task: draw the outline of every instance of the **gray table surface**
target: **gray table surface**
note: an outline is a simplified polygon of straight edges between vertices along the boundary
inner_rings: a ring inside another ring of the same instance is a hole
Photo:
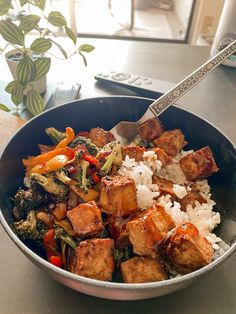
[[[0,313],[4,314],[17,313],[25,314],[32,313],[114,313],[207,313],[224,314],[236,313],[236,253],[212,272],[195,282],[192,286],[172,294],[153,299],[137,301],[119,301],[105,300],[85,295],[74,291],[61,285],[50,278],[27,259],[14,245],[0,226],[0,259],[1,263],[0,274]],[[63,76],[63,81],[79,81],[82,85],[80,97],[84,98],[104,95],[119,94],[134,95],[127,90],[115,87],[105,87],[94,80],[93,75],[99,71],[115,70],[138,74],[172,82],[178,82],[209,58],[209,47],[201,47],[178,44],[152,43],[135,41],[103,40],[89,39],[85,42],[93,43],[97,48],[88,58],[89,65],[85,70],[80,61],[74,60],[60,64],[60,70],[55,60],[49,79],[55,81],[59,71]],[[179,105],[207,119],[223,131],[236,144],[236,69],[220,66],[178,102]],[[9,74],[1,61],[1,75],[0,80],[8,79]],[[1,91],[0,102],[6,96]],[[86,41],[82,38],[81,43]]]

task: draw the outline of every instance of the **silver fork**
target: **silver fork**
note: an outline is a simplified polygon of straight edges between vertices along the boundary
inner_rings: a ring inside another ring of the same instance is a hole
[[[216,55],[210,59],[205,63],[184,79],[166,93],[152,103],[144,114],[139,120],[135,122],[121,121],[110,130],[113,134],[117,140],[119,140],[122,145],[126,145],[130,143],[134,139],[137,134],[137,127],[144,122],[150,118],[157,117],[171,105],[173,104],[187,92],[193,87],[197,84],[213,70],[236,51],[236,40],[235,40],[227,46]]]

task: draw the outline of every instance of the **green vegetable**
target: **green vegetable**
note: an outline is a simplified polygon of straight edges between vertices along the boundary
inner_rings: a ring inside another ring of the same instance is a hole
[[[119,143],[115,142],[112,142],[108,144],[100,151],[111,151],[110,156],[109,154],[106,158],[106,160],[101,169],[101,173],[106,175],[110,173],[112,168],[112,165],[121,166],[122,162],[122,156],[121,147]]]
[[[89,162],[86,161],[82,159],[79,162],[78,160],[78,164],[76,168],[77,168],[77,172],[74,176],[74,177],[78,182],[78,187],[82,189],[83,189],[84,192],[87,192],[88,188],[91,187],[91,181],[87,176],[87,171],[89,167]]]
[[[44,234],[47,230],[47,226],[36,218],[36,211],[32,210],[28,212],[26,220],[22,220],[17,222],[14,222],[14,227],[17,234],[24,240],[30,240],[35,242],[38,246],[42,247],[43,245],[42,238]]]
[[[87,149],[89,154],[93,156],[96,156],[98,152],[98,147],[93,143],[92,143],[90,139],[80,136],[78,137],[77,137],[73,140],[72,141],[68,146],[74,148],[78,145],[84,145]]]
[[[67,198],[69,191],[69,190],[68,186],[63,183],[54,176],[54,173],[46,175],[46,176],[36,173],[34,173],[30,175],[31,184],[39,184],[45,191],[49,193],[52,200],[57,203],[62,202]]]
[[[66,232],[62,227],[56,227],[55,230],[55,237],[60,239],[67,243],[70,246],[74,249],[78,246],[77,245],[76,243],[71,236],[67,233]]]
[[[66,137],[66,134],[65,133],[60,131],[53,127],[48,127],[50,128],[46,128],[45,131],[46,133],[52,141],[54,143],[52,144],[57,144]]]
[[[38,185],[32,184],[30,189],[27,190],[19,189],[14,197],[15,206],[15,210],[17,213],[17,217],[15,218],[21,218],[21,219],[25,218],[29,211],[35,209],[36,209],[40,206],[47,203],[47,194],[46,196]]]
[[[66,185],[68,185],[70,183],[71,179],[68,175],[68,173],[66,169],[64,168],[62,168],[58,170],[55,173],[55,174],[58,180],[65,184]]]

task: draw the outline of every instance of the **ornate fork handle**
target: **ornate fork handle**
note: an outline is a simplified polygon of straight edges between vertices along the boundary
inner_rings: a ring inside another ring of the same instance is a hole
[[[236,39],[234,41],[212,58],[183,80],[177,85],[168,92],[159,98],[151,104],[149,108],[153,113],[154,115],[158,115],[171,105],[178,99],[182,96],[202,79],[206,76],[220,64],[231,55],[236,51]]]

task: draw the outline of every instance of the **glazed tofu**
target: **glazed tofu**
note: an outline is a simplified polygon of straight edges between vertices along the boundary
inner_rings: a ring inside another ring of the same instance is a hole
[[[177,154],[187,143],[185,140],[185,139],[184,135],[180,129],[175,129],[173,130],[169,130],[162,133],[161,136],[153,141],[153,144],[158,147],[164,150],[168,155],[173,157],[177,155]]]
[[[112,239],[106,238],[95,238],[80,242],[78,247],[75,250],[75,256],[72,265],[71,269],[74,273],[82,276],[99,280],[107,281],[111,280],[115,265],[114,264],[114,243]]]
[[[197,181],[195,180],[206,178],[217,172],[219,170],[214,159],[211,149],[207,146],[183,157],[180,161],[180,165],[184,173],[188,180],[193,181]]]
[[[67,216],[70,221],[75,232],[77,236],[81,237],[85,237],[95,235],[100,233],[103,229],[103,223],[100,209],[99,209],[94,201],[89,201],[91,202],[83,203],[81,204],[71,210],[67,211]]]
[[[179,201],[181,206],[181,210],[184,211],[186,211],[187,206],[190,205],[194,208],[196,206],[196,202],[199,202],[200,204],[207,203],[207,202],[201,194],[195,191],[191,191],[189,192],[188,192],[186,196],[185,196],[180,200]]]
[[[89,137],[94,144],[98,146],[97,147],[101,148],[107,144],[115,140],[115,139],[112,133],[101,128],[97,127],[98,128],[92,128],[89,133]]]
[[[104,212],[105,212],[114,216],[126,216],[131,214],[137,211],[138,207],[136,193],[135,185],[134,180],[124,176],[115,176],[113,177],[103,177],[101,181],[100,188],[100,204]]]
[[[140,283],[160,281],[168,279],[168,276],[164,266],[156,257],[155,259],[148,257],[140,257],[136,256],[122,263],[120,267],[121,269],[122,276],[125,283]]]
[[[189,223],[185,223],[177,228],[174,232],[168,239],[164,246],[163,246],[161,255],[172,271],[185,274],[191,272],[211,263],[213,256],[213,250],[212,246],[208,241],[208,240],[200,235],[198,230],[193,224]]]
[[[130,220],[126,225],[126,227],[130,241],[133,247],[133,252],[139,255],[144,256],[149,256],[155,258],[157,255],[156,248],[166,236],[168,231],[175,227],[175,225],[170,215],[168,215],[163,207],[159,205],[154,205],[140,214],[136,217]]]
[[[143,160],[143,153],[147,150],[143,147],[137,146],[133,146],[129,145],[129,146],[122,147],[122,151],[123,161],[127,155],[129,158],[133,158],[136,160],[134,161],[139,161]]]
[[[162,165],[162,167],[164,167],[169,164],[171,163],[172,159],[172,157],[167,154],[164,150],[158,147],[155,147],[151,149],[157,156],[157,159],[161,161]]]
[[[164,128],[161,122],[158,118],[151,118],[146,121],[138,127],[137,131],[140,137],[148,141],[152,141],[157,138],[163,133],[164,129]]]
[[[172,199],[175,200],[176,200],[176,196],[173,190],[173,182],[170,180],[165,179],[157,176],[153,176],[153,183],[157,184],[159,189],[160,195],[159,194],[158,198],[164,194],[164,195],[167,194],[171,195]]]
[[[127,247],[130,243],[128,236],[128,233],[126,229],[126,224],[129,220],[129,218],[117,217],[110,216],[108,219],[109,232],[110,232],[112,238],[114,239],[115,243],[115,247],[121,249]]]

